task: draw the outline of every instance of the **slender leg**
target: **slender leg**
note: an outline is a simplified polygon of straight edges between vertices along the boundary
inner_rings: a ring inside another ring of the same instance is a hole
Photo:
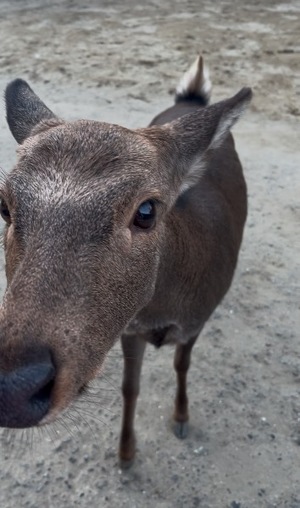
[[[146,345],[146,341],[133,335],[123,335],[121,340],[124,358],[124,367],[122,388],[123,400],[123,415],[121,432],[119,450],[120,465],[124,468],[129,467],[132,463],[135,453],[135,443],[134,422],[136,403],[139,392],[140,380],[140,376],[143,358]]]
[[[186,344],[176,346],[174,361],[174,367],[177,374],[177,388],[175,400],[175,406],[173,418],[174,418],[174,432],[177,438],[183,439],[188,435],[188,421],[189,417],[188,406],[188,399],[186,391],[187,378],[187,374],[190,364],[191,352],[197,337],[190,339],[190,341]]]

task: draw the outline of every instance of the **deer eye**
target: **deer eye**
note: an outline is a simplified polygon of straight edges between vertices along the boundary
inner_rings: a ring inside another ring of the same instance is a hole
[[[1,199],[0,204],[0,212],[3,219],[9,224],[11,220],[10,215],[10,213],[8,207],[6,203],[3,199]]]
[[[140,205],[134,217],[133,225],[138,228],[143,229],[149,229],[153,227],[155,223],[156,215],[156,211],[155,202],[152,200],[147,200]]]

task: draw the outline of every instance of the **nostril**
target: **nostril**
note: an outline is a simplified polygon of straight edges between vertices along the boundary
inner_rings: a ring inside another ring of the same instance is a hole
[[[52,363],[44,363],[31,364],[18,370],[15,374],[19,373],[19,377],[22,377],[24,382],[23,385],[24,390],[28,395],[28,399],[40,392],[44,390],[48,384],[54,381],[55,375],[55,369]]]
[[[0,375],[0,426],[16,428],[23,428],[37,425],[49,411],[51,404],[51,398],[55,382],[56,371],[50,353],[46,356],[45,354],[38,362],[35,356],[34,361],[23,366],[11,372]]]
[[[33,404],[44,404],[49,402],[51,398],[52,392],[54,385],[54,378],[53,378],[44,386],[41,388],[30,398],[29,402]]]

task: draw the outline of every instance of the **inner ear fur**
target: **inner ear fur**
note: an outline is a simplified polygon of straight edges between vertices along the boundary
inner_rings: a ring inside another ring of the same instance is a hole
[[[185,190],[192,185],[196,183],[203,172],[205,168],[206,152],[219,147],[227,136],[230,130],[244,112],[252,98],[252,92],[250,88],[244,88],[238,93],[229,99],[221,101],[212,105],[206,107],[200,108],[196,111],[185,115],[167,124],[160,126],[154,126],[139,130],[156,146],[159,156],[167,162],[169,167],[172,166],[172,177],[178,183],[181,190]]]

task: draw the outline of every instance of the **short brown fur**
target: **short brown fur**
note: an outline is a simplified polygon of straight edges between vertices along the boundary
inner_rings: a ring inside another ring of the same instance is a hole
[[[1,390],[1,379],[22,366],[27,356],[33,365],[39,346],[50,350],[55,373],[48,411],[37,424],[49,423],[69,404],[97,373],[113,343],[121,336],[125,362],[123,384],[124,410],[120,446],[120,458],[123,464],[130,464],[135,454],[134,417],[142,360],[146,342],[159,346],[169,343],[176,344],[174,364],[178,380],[174,414],[175,434],[184,438],[187,432],[188,410],[186,379],[192,347],[203,326],[230,286],[236,265],[247,211],[246,188],[241,166],[229,130],[251,98],[249,88],[232,98],[204,108],[187,99],[159,115],[148,128],[132,131],[119,126],[89,121],[65,122],[55,117],[22,80],[16,80],[7,89],[7,117],[12,132],[20,144],[17,165],[8,176],[1,191],[2,201],[10,212],[5,234],[6,269],[8,284],[0,314],[0,425],[9,425],[1,414],[9,410]],[[148,200],[156,203],[156,224],[147,231],[133,225],[138,206]]]

